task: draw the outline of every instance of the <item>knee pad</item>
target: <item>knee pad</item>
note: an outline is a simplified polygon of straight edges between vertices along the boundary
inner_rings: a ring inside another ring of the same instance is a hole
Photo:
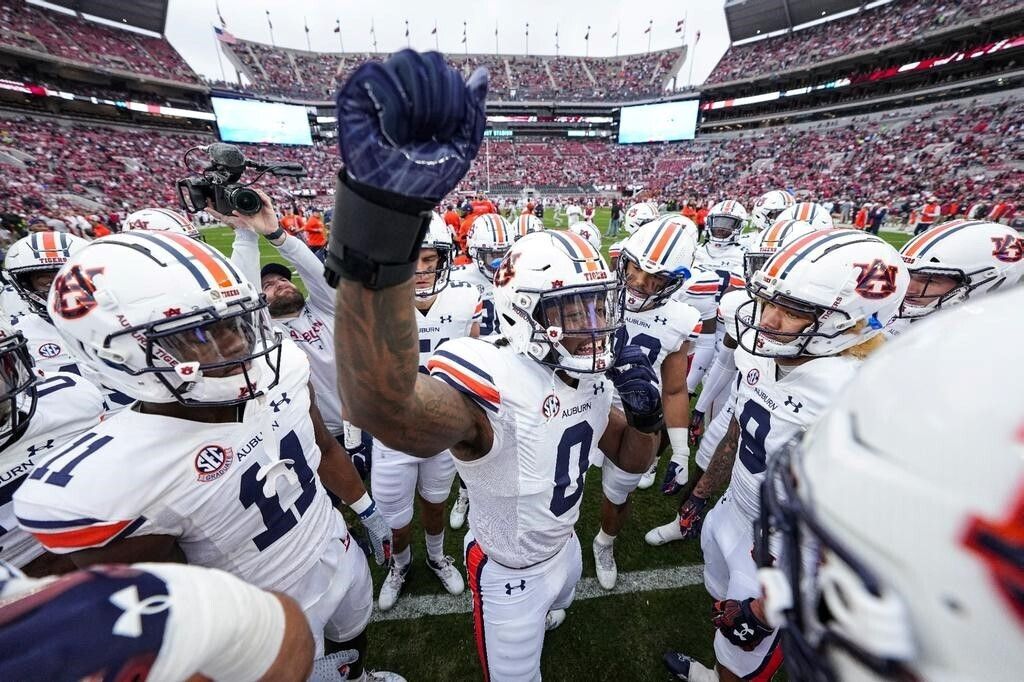
[[[602,468],[602,489],[606,498],[614,504],[620,505],[626,502],[630,493],[636,489],[643,475],[642,473],[629,473],[620,468],[609,458],[605,458]]]

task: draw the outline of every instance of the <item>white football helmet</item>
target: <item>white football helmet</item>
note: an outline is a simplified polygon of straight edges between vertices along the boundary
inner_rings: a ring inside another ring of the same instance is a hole
[[[748,215],[746,210],[738,201],[726,200],[716,204],[709,210],[705,220],[705,226],[708,232],[708,238],[709,242],[718,246],[725,246],[736,244],[744,224],[747,220]]]
[[[779,220],[767,229],[755,234],[748,250],[744,255],[744,272],[745,280],[750,281],[754,273],[762,268],[769,258],[786,245],[796,239],[815,231],[814,227],[808,223],[792,220]]]
[[[422,276],[425,280],[427,275],[433,275],[431,284],[427,286],[421,286],[416,282],[415,294],[417,298],[431,298],[447,287],[453,263],[454,244],[449,228],[437,213],[432,213],[431,220],[421,245],[421,249],[436,249],[438,259],[436,267],[429,271],[416,271],[414,280],[419,280]]]
[[[587,240],[596,250],[600,251],[602,244],[602,237],[600,231],[592,222],[586,221],[581,221],[568,228],[571,231]]]
[[[500,262],[516,239],[514,231],[512,227],[505,218],[497,214],[482,214],[474,219],[467,236],[467,251],[480,271],[488,280],[492,280]]]
[[[764,230],[771,226],[778,218],[780,213],[787,208],[795,204],[795,199],[789,192],[782,190],[774,190],[767,192],[757,199],[751,212],[751,223],[757,230]]]
[[[818,203],[812,202],[801,202],[788,207],[779,214],[778,220],[796,220],[808,223],[817,229],[831,229],[835,226],[832,217],[826,209]]]
[[[617,262],[617,276],[625,288],[625,306],[627,310],[635,312],[660,306],[682,287],[691,276],[697,247],[698,231],[696,225],[688,219],[678,214],[669,214],[640,228],[623,243]],[[648,293],[631,288],[628,263],[647,274],[649,280],[661,282],[655,291]]]
[[[173,210],[161,208],[146,208],[132,213],[126,217],[123,223],[122,231],[126,232],[135,230],[166,231],[176,232],[197,240],[202,240],[200,232],[190,220]]]
[[[542,220],[538,218],[532,213],[525,213],[518,216],[515,223],[516,229],[516,239],[520,238],[531,232],[543,231],[545,227]]]
[[[501,330],[514,350],[550,367],[580,374],[604,372],[612,367],[617,353],[616,333],[622,326],[622,289],[600,254],[589,242],[572,232],[548,230],[523,237],[507,252],[494,279],[494,305],[500,320]]]
[[[631,235],[643,225],[656,219],[659,217],[659,211],[656,204],[649,202],[641,202],[632,205],[625,211],[623,225],[626,232]]]
[[[272,327],[265,300],[258,288],[242,277],[228,259],[211,247],[176,233],[139,230],[98,239],[73,256],[57,273],[47,303],[55,327],[80,359],[101,376],[103,385],[141,401],[198,405],[232,405],[260,396],[279,380],[282,335]]]
[[[1016,680],[1024,668],[1024,559],[1020,552],[1024,521],[1024,432],[1019,389],[1024,383],[1024,368],[1016,344],[1006,341],[1019,337],[1024,291],[1018,290],[970,301],[954,312],[941,313],[875,353],[800,442],[772,458],[761,491],[761,514],[755,545],[768,623],[782,629],[784,656],[790,680],[927,680],[931,681]],[[965,408],[965,396],[984,396],[984,404]],[[977,453],[966,467],[964,453]]]
[[[785,246],[748,280],[746,288],[752,299],[741,305],[737,312],[740,346],[752,354],[769,357],[830,356],[862,343],[879,334],[896,315],[908,287],[909,273],[898,252],[880,238],[857,230],[835,229],[815,231]],[[813,320],[803,331],[783,337],[761,324],[765,303],[812,316]]]
[[[923,317],[943,307],[960,303],[971,297],[1016,284],[1024,277],[1024,240],[1015,229],[1001,224],[983,221],[955,220],[930,228],[907,242],[900,252],[910,271],[911,289],[900,311],[900,317],[909,318]],[[938,278],[952,278],[956,283],[947,291],[949,282],[939,283]],[[937,288],[941,293],[933,293]]]
[[[11,442],[20,437],[27,427],[35,411],[37,398],[35,386],[38,380],[26,340],[22,333],[14,330],[7,315],[0,314],[0,385],[0,453]]]
[[[4,259],[4,273],[6,280],[10,283],[32,311],[49,320],[46,303],[50,285],[37,290],[33,285],[32,278],[41,274],[54,275],[73,256],[90,243],[85,239],[61,232],[36,232],[18,240],[12,244]]]

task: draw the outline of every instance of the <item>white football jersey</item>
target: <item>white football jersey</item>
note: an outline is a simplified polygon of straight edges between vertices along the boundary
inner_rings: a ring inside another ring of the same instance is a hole
[[[718,307],[717,320],[718,330],[723,334],[727,334],[735,340],[739,338],[736,322],[736,317],[738,309],[744,304],[751,300],[749,295],[746,290],[742,288],[731,290],[722,295]],[[749,307],[744,312],[748,314]]]
[[[0,559],[21,568],[43,553],[44,549],[32,536],[18,527],[14,511],[13,496],[35,464],[55,452],[78,435],[99,425],[105,410],[103,396],[91,383],[71,373],[56,373],[47,375],[36,383],[37,404],[35,411],[24,433],[15,441],[6,445],[0,453]]]
[[[718,302],[725,291],[731,287],[743,287],[744,283],[742,277],[728,270],[710,270],[700,267],[695,267],[691,276],[672,298],[689,304],[698,310],[703,321],[716,318]]]
[[[695,256],[694,265],[709,270],[715,270],[742,271],[745,250],[739,243],[721,246],[708,241],[697,249]]]
[[[333,506],[317,475],[321,457],[310,418],[309,365],[305,355],[291,341],[283,341],[279,383],[260,398],[245,403],[242,422],[206,423],[124,410],[40,462],[14,496],[18,523],[50,550],[59,554],[104,545],[127,536],[166,535],[175,536],[190,564],[223,569],[261,588],[288,592],[320,558],[329,540],[345,537],[345,522]]]
[[[637,345],[647,350],[649,359],[656,373],[660,376],[661,366],[667,356],[679,350],[685,342],[695,342],[701,331],[702,325],[700,314],[693,306],[670,298],[662,305],[654,309],[637,312],[625,311],[624,316],[628,343]]]
[[[18,318],[30,313],[28,306],[18,293],[12,284],[4,284],[0,290],[0,310],[9,317],[11,324],[15,324]]]
[[[426,364],[433,352],[442,344],[451,339],[460,338],[470,335],[473,323],[481,321],[483,308],[481,296],[478,288],[466,282],[452,281],[449,285],[438,293],[429,310],[425,311],[417,310],[417,316],[420,349],[419,358],[421,373],[427,373]]]
[[[778,379],[776,361],[772,358],[755,356],[738,347],[734,355],[737,368],[734,417],[740,428],[739,444],[730,484],[726,494],[734,498],[738,509],[752,521],[758,517],[760,506],[760,487],[769,457],[775,457],[783,446],[811,425],[841,392],[860,366],[860,360],[842,355],[818,358],[792,368],[784,377]]]
[[[910,330],[911,325],[914,321],[913,319],[905,318],[895,318],[882,330],[889,338],[894,339]]]
[[[582,375],[576,388],[566,385],[551,369],[511,350],[480,339],[463,338],[446,343],[433,355],[428,364],[431,375],[451,385],[481,407],[489,419],[494,435],[492,450],[478,460],[467,462],[455,459],[456,467],[470,494],[469,520],[474,536],[486,554],[507,567],[522,568],[549,558],[565,546],[577,521],[589,460],[608,424],[613,387],[602,374]]]
[[[480,320],[480,337],[500,334],[500,325],[495,310],[493,299],[493,282],[483,275],[474,263],[453,268],[450,277],[452,283],[459,282],[466,282],[477,287],[481,296],[482,306],[482,314]]]

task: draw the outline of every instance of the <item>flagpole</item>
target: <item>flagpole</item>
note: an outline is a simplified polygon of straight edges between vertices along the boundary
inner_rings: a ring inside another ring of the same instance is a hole
[[[464,21],[464,25],[463,38],[462,42],[464,46],[464,51],[466,56],[468,57],[468,50],[467,27],[467,23],[468,22]]]
[[[528,57],[529,55],[529,24],[527,21],[526,25],[525,36],[526,47],[525,52]]]
[[[619,53],[619,42],[621,30],[621,22],[617,22],[616,38],[615,53],[616,58]]]
[[[308,25],[308,20],[304,15],[304,27],[306,36],[307,48],[308,51],[312,52],[310,40],[310,31]]]
[[[495,44],[496,48],[495,55],[497,55],[500,53],[499,46],[499,37],[498,24],[496,21],[495,32]]]
[[[270,14],[269,10],[266,10],[266,15],[271,42],[272,46],[277,47],[274,39],[273,30]]]
[[[371,33],[373,49],[374,53],[377,53],[377,41],[375,31],[375,27],[374,20],[375,19],[371,18],[371,26],[370,33]]]
[[[692,43],[689,50],[689,61],[688,80],[687,82],[689,87],[692,87],[692,76],[694,61],[696,52],[696,45],[700,37],[700,32],[697,30],[695,39]]]
[[[345,52],[342,35],[340,23],[340,17],[336,22],[336,27],[335,32],[338,34],[340,51],[343,53]]]
[[[647,52],[650,53],[651,51],[652,29],[653,25],[653,20],[650,20],[648,30],[648,45]]]
[[[557,22],[556,24],[555,39],[555,43],[556,57],[560,56],[559,55],[559,28]]]
[[[408,20],[405,20],[405,36],[407,40],[407,47],[411,46],[409,35],[410,35],[409,30],[409,24]]]
[[[433,31],[435,43],[435,51],[439,52],[438,37],[437,28],[437,24],[435,20],[435,22],[434,31]]]
[[[217,54],[220,71],[222,75],[222,80],[227,84],[226,74],[223,67],[222,58],[222,49],[220,43],[218,39],[215,31],[213,31],[213,37],[215,44],[215,49]]]
[[[588,24],[586,35],[585,33],[585,56],[589,57],[589,35],[591,28]]]

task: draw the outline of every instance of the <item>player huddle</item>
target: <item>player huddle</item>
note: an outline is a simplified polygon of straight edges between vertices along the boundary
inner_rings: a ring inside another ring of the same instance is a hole
[[[35,233],[12,246],[5,259],[0,354],[3,382],[0,466],[0,631],[0,679],[26,679],[149,672],[153,679],[403,679],[364,667],[374,591],[365,557],[337,506],[342,502],[359,518],[375,558],[389,569],[376,594],[381,610],[395,606],[411,569],[411,522],[418,509],[428,554],[422,561],[450,594],[471,588],[476,648],[484,680],[539,680],[544,634],[564,622],[583,568],[576,528],[588,467],[601,467],[601,523],[591,542],[599,583],[610,591],[617,582],[614,546],[636,489],[653,486],[659,455],[672,450],[660,491],[681,497],[678,515],[645,535],[649,545],[700,540],[716,661],[701,663],[679,651],[665,654],[668,670],[683,680],[770,679],[785,660],[791,679],[1013,679],[1024,661],[1022,424],[1019,403],[1006,389],[1024,377],[1007,339],[1020,330],[1021,292],[973,300],[1024,278],[1024,243],[1010,227],[979,221],[952,221],[930,228],[898,251],[871,233],[835,228],[823,208],[772,190],[748,212],[738,201],[725,200],[708,211],[704,240],[691,220],[641,202],[624,212],[627,237],[602,256],[599,229],[584,221],[558,232],[525,215],[514,224],[493,213],[475,217],[465,240],[470,263],[458,266],[452,233],[432,208],[461,180],[481,143],[486,79],[480,71],[465,82],[435,54],[403,53],[359,68],[339,92],[339,138],[343,161],[326,264],[278,227],[270,199],[256,216],[219,216],[236,229],[230,258],[204,244],[175,213],[150,208],[126,219],[129,231],[88,242],[60,233]],[[461,563],[444,554],[444,510],[457,475],[460,484],[448,522],[468,525]],[[259,236],[277,248],[308,287],[299,292],[288,266],[259,266]],[[26,654],[27,640],[54,643]],[[85,632],[79,613],[96,617]]]

